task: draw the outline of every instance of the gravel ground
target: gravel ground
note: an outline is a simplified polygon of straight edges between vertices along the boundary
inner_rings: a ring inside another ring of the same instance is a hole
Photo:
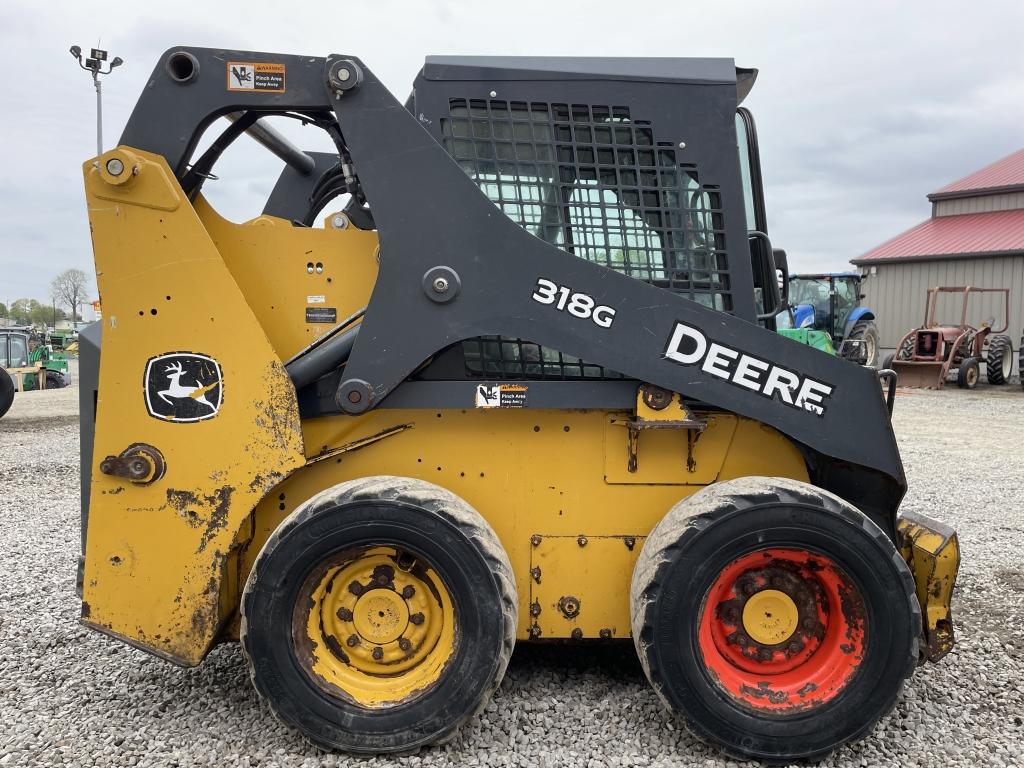
[[[358,759],[319,752],[276,723],[256,698],[238,647],[221,645],[199,669],[183,670],[80,627],[73,581],[78,549],[77,389],[18,395],[0,431],[0,766],[57,765],[262,766],[624,765],[733,766],[685,732],[661,707],[643,677],[631,646],[592,648],[518,647],[504,682],[486,712],[446,746],[395,759]],[[1024,579],[1024,447],[1024,394],[1017,384],[1003,388],[980,387],[977,391],[900,392],[895,420],[911,487],[904,507],[954,523],[960,533],[964,558],[954,606],[959,644],[943,662],[918,670],[894,712],[862,742],[845,748],[822,764],[832,766],[1024,766]]]

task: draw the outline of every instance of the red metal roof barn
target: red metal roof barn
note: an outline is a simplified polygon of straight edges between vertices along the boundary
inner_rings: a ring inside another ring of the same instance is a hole
[[[1024,319],[1024,148],[927,195],[932,204],[932,217],[850,261],[870,276],[864,283],[865,301],[877,314],[882,347],[891,350],[905,331],[922,323],[926,288],[938,285],[972,285],[982,287],[1009,287],[1012,291],[1008,334],[1015,339],[1020,339]],[[995,315],[997,326],[1002,324],[1002,309],[993,298],[990,302],[980,299],[970,312],[979,321]]]

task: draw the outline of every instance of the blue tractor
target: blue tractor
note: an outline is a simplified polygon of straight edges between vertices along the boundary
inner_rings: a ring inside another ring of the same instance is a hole
[[[791,275],[789,285],[789,298],[790,310],[776,319],[780,328],[790,324],[792,328],[825,331],[832,337],[837,355],[862,365],[874,367],[878,365],[879,342],[874,313],[869,308],[859,305],[863,295],[860,291],[862,276],[856,272]]]

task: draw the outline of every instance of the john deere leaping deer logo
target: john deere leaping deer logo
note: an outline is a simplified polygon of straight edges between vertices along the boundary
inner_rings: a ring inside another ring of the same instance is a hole
[[[222,374],[219,364],[211,357],[195,353],[178,352],[154,357],[148,361],[145,376],[145,400],[149,414],[158,419],[176,422],[195,422],[212,418],[218,414],[223,400]]]

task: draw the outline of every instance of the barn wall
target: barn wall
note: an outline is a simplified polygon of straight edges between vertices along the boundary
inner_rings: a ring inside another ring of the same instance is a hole
[[[1016,192],[936,201],[933,205],[933,216],[943,216],[1000,211],[1024,208],[1024,192]]]

